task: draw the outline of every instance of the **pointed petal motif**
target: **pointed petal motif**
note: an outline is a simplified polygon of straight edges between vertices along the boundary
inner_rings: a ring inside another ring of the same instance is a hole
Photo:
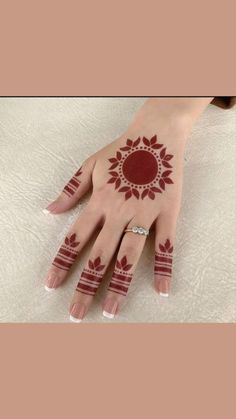
[[[127,266],[127,257],[125,256],[121,259],[120,263],[121,261],[121,265],[123,269],[126,264]]]
[[[165,243],[165,247],[167,251],[168,250],[170,246],[170,241],[168,238]]]
[[[154,145],[157,141],[157,136],[155,135],[151,138],[150,143],[152,145]]]
[[[143,199],[148,195],[149,191],[149,189],[145,189],[142,193],[141,198]]]
[[[173,181],[169,178],[164,178],[165,183],[169,184],[173,184]]]
[[[149,198],[153,200],[155,199],[155,195],[153,191],[152,193],[151,189],[148,194]]]
[[[115,158],[111,158],[108,160],[112,163],[116,163],[117,161],[117,159]]]
[[[74,243],[70,243],[70,247],[74,248],[78,246],[77,245],[80,243],[76,242],[72,242]]]
[[[150,146],[150,141],[145,137],[143,137],[143,142],[146,146]]]
[[[167,154],[164,159],[166,160],[164,161],[168,161],[172,159],[173,157],[173,155]]]
[[[94,261],[94,266],[95,268],[100,265],[101,261],[100,257],[97,257]]]
[[[161,188],[161,189],[165,190],[165,183],[163,179],[161,179],[159,180],[159,184]]]
[[[119,149],[122,151],[129,151],[131,148],[132,147],[126,146]]]
[[[121,264],[117,259],[116,263],[116,267],[119,269],[123,268],[122,267]]]
[[[165,148],[161,150],[160,155],[161,159],[164,159],[166,150],[166,148]]]
[[[125,271],[127,271],[131,269],[132,268],[132,264],[128,264],[124,266],[123,269]]]
[[[165,253],[165,247],[163,245],[159,244],[159,248],[161,252]]]
[[[82,169],[82,167],[78,169],[78,170],[75,174],[75,176],[80,176],[82,173],[81,169]]]
[[[120,187],[119,192],[126,192],[130,190],[130,187],[125,187],[127,186],[121,188]]]
[[[140,141],[140,136],[135,142],[134,140],[133,147],[137,147],[139,145]]]
[[[132,189],[132,192],[134,196],[138,199],[139,199],[139,191],[136,189]]]
[[[117,161],[116,163],[112,164],[112,166],[108,169],[111,170],[112,170],[116,168],[119,164]]]
[[[168,171],[165,171],[162,173],[162,177],[167,177],[173,172],[170,170],[166,170]]]
[[[90,269],[93,270],[94,270],[94,265],[92,261],[90,260],[89,259],[88,264]]]
[[[151,191],[159,193],[163,193],[162,192],[159,188],[155,187],[151,187]]]
[[[162,160],[162,163],[164,167],[168,168],[172,168],[173,167],[169,164],[171,163],[166,162],[168,161]]]
[[[104,269],[105,265],[98,265],[100,266],[96,267],[96,271],[102,271]]]
[[[155,144],[151,146],[153,149],[159,149],[164,145],[162,144]]]
[[[121,179],[119,178],[117,178],[115,186],[115,189],[118,189],[120,187],[121,183]]]
[[[108,173],[110,174],[110,175],[114,177],[118,177],[118,173],[114,171],[112,171]]]
[[[117,178],[113,177],[114,178],[109,179],[108,184],[111,184],[116,182]]]
[[[117,160],[121,160],[122,156],[122,154],[118,151],[116,155],[117,156]]]
[[[172,253],[173,251],[173,245],[168,251],[168,253]]]
[[[126,200],[130,199],[132,195],[132,193],[133,192],[130,191],[126,192],[125,197]]]
[[[73,243],[74,242],[76,238],[76,234],[75,233],[71,235],[70,239],[70,243]]]
[[[70,244],[70,242],[67,236],[65,239],[65,244],[68,245]]]
[[[129,139],[128,138],[126,144],[130,147],[134,146],[133,145],[133,141]]]

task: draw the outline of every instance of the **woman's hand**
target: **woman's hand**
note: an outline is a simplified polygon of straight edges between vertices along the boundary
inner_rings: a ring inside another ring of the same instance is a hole
[[[101,228],[79,280],[70,307],[71,320],[80,322],[88,311],[89,307],[115,252],[119,248],[114,271],[103,304],[103,315],[112,318],[117,314],[128,291],[136,267],[146,241],[147,235],[124,231],[136,227],[141,227],[146,230],[155,227],[154,283],[156,291],[163,296],[168,296],[171,280],[173,253],[176,225],[181,199],[184,147],[187,134],[191,124],[189,119],[184,112],[179,115],[168,115],[157,107],[155,100],[149,100],[138,113],[128,130],[121,137],[86,160],[64,188],[60,196],[46,208],[53,214],[59,214],[73,207],[91,187],[92,195],[89,202],[69,231],[53,262],[46,279],[46,289],[51,290],[60,286],[65,279],[75,260],[98,226]]]

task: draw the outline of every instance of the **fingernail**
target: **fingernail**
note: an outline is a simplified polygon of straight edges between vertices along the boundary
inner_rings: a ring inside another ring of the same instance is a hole
[[[156,282],[156,288],[160,295],[164,297],[168,297],[169,293],[169,285],[170,287],[169,281],[163,278],[161,279],[158,278],[155,282]]]
[[[42,212],[46,215],[50,214],[50,211],[47,209],[43,209],[43,211]]]
[[[77,323],[79,323],[83,320],[81,319],[76,318],[71,315],[70,316],[70,321]]]
[[[45,288],[48,291],[52,291],[56,289],[60,281],[60,279],[55,275],[57,274],[49,274],[49,275],[46,281]]]
[[[48,292],[55,291],[55,288],[53,288],[47,287],[45,284],[45,288],[44,286],[45,290],[47,290]]]
[[[118,308],[118,302],[110,299],[106,301],[103,308],[103,316],[107,317],[108,318],[112,319],[114,318]]]
[[[160,292],[159,295],[163,297],[167,297],[170,295],[168,293],[164,293]]]
[[[85,314],[86,310],[86,306],[84,304],[78,303],[74,303],[71,310],[70,315],[70,320],[76,322],[81,322]]]

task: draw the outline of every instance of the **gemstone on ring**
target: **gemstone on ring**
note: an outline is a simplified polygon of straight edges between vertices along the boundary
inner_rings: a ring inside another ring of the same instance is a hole
[[[135,227],[132,228],[132,232],[137,234],[137,233],[141,235],[148,235],[148,231],[145,229],[144,228],[135,226]]]

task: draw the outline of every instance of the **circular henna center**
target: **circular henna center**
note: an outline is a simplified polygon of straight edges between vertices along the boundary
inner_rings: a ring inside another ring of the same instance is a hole
[[[131,183],[138,185],[142,185],[150,183],[156,178],[158,171],[158,164],[156,159],[153,154],[147,151],[142,150],[138,150],[129,155],[125,160],[122,167],[123,173],[126,179]]]

